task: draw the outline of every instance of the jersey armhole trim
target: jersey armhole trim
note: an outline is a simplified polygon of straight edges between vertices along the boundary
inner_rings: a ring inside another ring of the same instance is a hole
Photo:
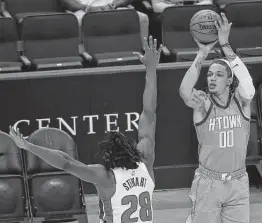
[[[206,115],[202,121],[195,123],[195,126],[199,126],[206,122],[206,121],[208,118],[212,110],[213,107],[213,103],[210,99],[210,103],[211,103]]]
[[[155,187],[155,182],[152,178],[146,165],[144,162],[140,162],[140,165],[143,165],[145,167],[141,167],[146,171],[147,171],[148,174],[154,185]],[[154,171],[153,172],[154,174]]]
[[[251,118],[246,115],[243,111],[239,102],[235,96],[234,95],[234,99],[241,114],[244,119],[249,122]]]

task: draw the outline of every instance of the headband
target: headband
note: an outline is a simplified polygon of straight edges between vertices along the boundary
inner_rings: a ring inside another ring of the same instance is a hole
[[[229,62],[227,60],[223,59],[218,59],[226,63],[230,69],[231,71],[232,76],[231,76],[233,79],[234,73]]]

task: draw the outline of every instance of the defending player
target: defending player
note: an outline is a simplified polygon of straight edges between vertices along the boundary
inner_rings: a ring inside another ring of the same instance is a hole
[[[187,223],[248,223],[250,218],[249,189],[249,181],[245,166],[246,153],[250,129],[250,116],[251,112],[250,103],[255,93],[255,89],[253,85],[252,79],[245,65],[236,55],[231,48],[228,41],[231,25],[223,13],[216,23],[218,31],[218,39],[226,58],[215,60],[209,68],[207,76],[208,89],[209,93],[207,94],[201,91],[197,91],[194,87],[199,77],[202,64],[210,51],[216,43],[205,45],[200,44],[196,39],[200,49],[198,54],[193,63],[185,75],[180,87],[180,94],[187,106],[193,108],[193,119],[199,143],[199,167],[196,171],[189,196],[193,204],[191,215],[187,218]],[[240,82],[236,87],[236,81]]]
[[[157,42],[150,36],[148,45],[146,37],[144,44],[145,54],[143,57],[140,53],[135,53],[146,67],[146,79],[145,88],[143,96],[143,111],[139,120],[138,133],[140,142],[136,144],[135,140],[126,136],[119,132],[110,132],[108,140],[100,142],[100,146],[104,164],[86,165],[72,158],[67,154],[61,151],[52,150],[34,145],[24,140],[18,129],[10,128],[10,134],[17,146],[30,152],[41,158],[51,165],[57,168],[65,171],[87,182],[93,183],[97,190],[100,200],[100,223],[125,223],[134,222],[153,223],[152,196],[155,184],[154,180],[153,165],[155,157],[154,149],[155,145],[156,108],[157,102],[157,81],[156,68],[159,62],[161,47],[157,51]]]

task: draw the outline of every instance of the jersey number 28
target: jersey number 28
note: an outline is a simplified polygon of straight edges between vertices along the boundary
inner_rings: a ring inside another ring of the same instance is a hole
[[[130,195],[123,197],[122,201],[121,202],[122,205],[126,205],[130,203],[131,204],[130,208],[129,208],[123,213],[121,217],[121,222],[123,223],[127,223],[136,222],[140,219],[138,217],[135,217],[131,218],[131,215],[135,213],[136,212],[138,208],[138,203],[140,207],[139,216],[141,221],[145,222],[148,221],[152,221],[152,213],[150,195],[148,191],[141,193],[138,197],[135,195]]]

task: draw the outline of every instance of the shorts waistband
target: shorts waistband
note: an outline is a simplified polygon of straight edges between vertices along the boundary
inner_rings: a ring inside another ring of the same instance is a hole
[[[199,165],[198,169],[199,173],[205,176],[213,179],[216,180],[224,181],[236,179],[240,178],[246,174],[246,167],[244,167],[240,169],[230,173],[219,173],[208,169],[200,165]]]

